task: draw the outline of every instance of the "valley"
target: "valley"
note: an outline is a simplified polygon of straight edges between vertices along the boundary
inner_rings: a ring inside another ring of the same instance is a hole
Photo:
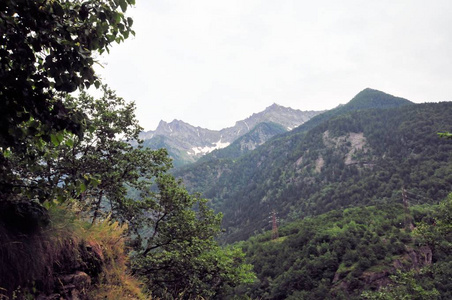
[[[278,134],[253,150],[241,155],[229,155],[235,152],[232,145],[205,155],[198,162],[174,169],[173,173],[182,180],[189,191],[201,193],[215,210],[223,214],[222,226],[225,231],[219,239],[224,243],[239,243],[255,267],[260,283],[245,294],[266,299],[323,299],[332,297],[343,299],[360,298],[363,291],[383,288],[392,282],[390,278],[400,271],[409,271],[432,267],[432,261],[418,265],[420,251],[427,249],[413,228],[431,218],[437,206],[452,191],[452,140],[440,138],[438,133],[452,130],[452,103],[438,103],[418,104],[374,90],[366,89],[356,95],[349,103],[315,117],[291,131]],[[343,228],[348,226],[359,226],[361,242],[353,242],[341,250],[334,248],[358,233],[349,232],[322,236],[320,232]],[[354,252],[376,253],[372,247],[380,247],[377,257],[363,263],[356,257],[350,262],[344,262]],[[273,211],[277,213],[278,223],[282,226],[278,240],[271,241],[272,224],[269,219]],[[406,215],[414,216],[410,228],[404,228]],[[450,257],[435,252],[432,256],[446,262]],[[403,190],[410,196],[404,211]],[[317,275],[307,275],[311,263]],[[308,223],[312,232],[305,232]],[[397,258],[405,267],[398,267]],[[388,230],[396,235],[385,235]],[[303,239],[304,243],[298,244],[297,239]],[[300,253],[296,258],[289,253]],[[418,274],[410,274],[418,279]],[[379,277],[376,281],[370,277]]]
[[[321,300],[326,299],[359,300],[452,299],[452,123],[450,39],[451,1],[385,3],[376,1],[362,6],[352,1],[303,2],[244,1],[26,0],[1,0],[0,7],[0,300],[81,300],[102,299],[157,300]],[[112,49],[129,38],[130,44]]]

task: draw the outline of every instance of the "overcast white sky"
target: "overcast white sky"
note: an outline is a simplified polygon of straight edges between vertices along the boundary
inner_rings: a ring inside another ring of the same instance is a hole
[[[127,12],[134,20],[135,37],[130,38],[122,44],[113,46],[108,56],[101,58],[104,68],[99,71],[102,78],[121,96],[137,104],[137,115],[144,130],[154,130],[161,119],[168,121],[179,119],[196,126],[212,129],[219,129],[232,126],[238,121],[264,109],[274,103],[302,110],[318,110],[329,109],[346,102],[367,86],[416,102],[452,101],[452,0],[322,0],[315,1],[293,0],[136,0],[137,4]]]

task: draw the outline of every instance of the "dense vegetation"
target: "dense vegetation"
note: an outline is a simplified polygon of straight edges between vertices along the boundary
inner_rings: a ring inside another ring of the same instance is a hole
[[[120,290],[114,297],[143,298],[152,295],[168,298],[179,297],[190,298],[219,296],[235,285],[252,280],[251,266],[244,264],[242,250],[235,248],[221,248],[215,240],[220,231],[221,214],[214,214],[204,199],[191,195],[168,173],[171,163],[165,150],[144,149],[137,137],[142,130],[135,117],[133,103],[127,103],[109,88],[101,85],[92,68],[95,52],[108,51],[110,43],[123,41],[131,32],[132,19],[123,15],[134,0],[37,1],[3,1],[0,5],[0,42],[2,126],[0,133],[0,229],[0,298],[35,297],[104,297]],[[82,90],[92,85],[102,89],[103,95],[97,100]],[[68,222],[49,213],[58,209],[72,221]],[[140,291],[138,278],[145,283],[146,295]],[[70,94],[79,90],[77,98]],[[128,275],[133,270],[135,280]],[[74,283],[81,280],[85,283],[80,285]],[[89,296],[94,289],[99,292]],[[130,255],[130,264],[125,263]]]
[[[344,207],[371,204],[388,201],[398,201],[403,185],[433,202],[443,199],[451,189],[451,142],[438,137],[437,133],[452,128],[451,118],[452,107],[450,103],[403,105],[398,108],[351,111],[328,120],[303,133],[300,128],[309,126],[310,121],[302,125],[291,134],[286,134],[266,144],[233,163],[222,159],[220,166],[211,161],[179,173],[188,187],[204,193],[216,209],[224,213],[224,227],[229,231],[225,237],[228,242],[246,238],[262,228],[268,228],[267,217],[274,208],[280,217],[289,220],[317,214]],[[192,176],[198,169],[208,174],[220,174],[214,179],[210,178],[206,181],[200,176]],[[209,182],[208,188],[203,190],[199,188],[205,186],[204,182]]]
[[[217,239],[221,231],[222,214],[214,212],[206,199],[190,194],[169,171],[172,165],[165,149],[149,150],[137,138],[142,129],[135,118],[134,105],[117,96],[109,87],[101,85],[92,68],[97,54],[107,51],[113,42],[121,42],[131,34],[133,21],[124,14],[134,0],[15,1],[5,0],[0,3],[0,129],[0,298],[125,298],[200,299],[246,297],[269,299],[323,299],[327,298],[402,299],[407,295],[414,299],[451,298],[451,195],[439,205],[433,205],[450,193],[452,185],[452,120],[452,105],[448,103],[414,105],[407,101],[367,88],[347,104],[318,116],[292,132],[280,135],[253,151],[246,147],[248,141],[259,144],[261,136],[281,133],[283,129],[272,124],[262,124],[229,148],[216,152],[191,168],[180,171],[187,185],[209,197],[214,208],[224,212],[225,241],[243,240],[268,228],[267,214],[275,209],[286,225],[280,228],[278,239],[265,232],[237,245],[220,248]],[[94,84],[104,94],[97,100],[83,91]],[[258,278],[255,282],[252,264]]]
[[[236,293],[262,299],[406,299],[440,299],[447,299],[451,297],[449,279],[452,274],[450,268],[451,258],[449,254],[451,249],[450,210],[452,203],[452,195],[440,205],[419,205],[410,207],[408,215],[401,204],[390,204],[337,210],[311,218],[293,222],[279,229],[279,239],[271,239],[271,232],[267,232],[240,243],[246,254],[249,262],[253,264],[259,280],[250,288],[237,289]]]

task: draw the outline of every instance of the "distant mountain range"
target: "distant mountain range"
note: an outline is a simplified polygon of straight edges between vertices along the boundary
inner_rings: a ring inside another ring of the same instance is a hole
[[[321,111],[303,111],[281,106],[276,104],[273,104],[260,113],[256,113],[244,120],[238,121],[234,126],[220,130],[211,130],[194,126],[179,120],[174,120],[169,123],[161,121],[155,131],[142,132],[139,137],[144,140],[144,146],[154,149],[162,148],[166,148],[173,159],[174,166],[180,166],[197,161],[202,156],[215,150],[224,148],[232,144],[238,139],[251,132],[247,139],[243,139],[233,155],[240,155],[254,149],[275,135],[295,128],[321,113]]]
[[[414,273],[416,285],[424,283],[441,291],[441,298],[450,299],[450,286],[443,284],[449,278],[450,248],[434,247],[440,239],[438,234],[433,243],[426,243],[421,236],[424,226],[430,226],[429,232],[435,232],[441,223],[437,217],[430,217],[430,212],[446,210],[450,206],[436,205],[452,191],[452,140],[440,137],[438,132],[452,132],[452,102],[430,103],[419,104],[372,89],[364,89],[347,103],[317,115],[290,131],[285,126],[267,121],[260,123],[226,147],[207,153],[194,163],[173,169],[172,173],[181,180],[190,193],[199,192],[216,211],[223,214],[222,226],[224,233],[219,240],[225,244],[244,241],[238,244],[246,253],[246,261],[253,265],[258,278],[252,287],[236,288],[234,296],[257,299],[373,299],[364,296],[364,291],[392,292],[400,288],[400,296],[409,294],[404,281],[399,287],[394,278],[408,278]],[[428,272],[403,273],[410,270],[421,270],[424,266],[440,272]],[[450,235],[444,234],[444,241],[450,241]],[[387,299],[393,299],[395,294],[388,294]],[[422,300],[427,293],[423,290]]]
[[[401,201],[401,190],[403,186],[415,191],[418,196],[433,202],[443,199],[452,188],[452,162],[450,155],[452,148],[450,141],[438,137],[437,132],[452,131],[452,102],[419,104],[371,89],[365,89],[346,104],[318,115],[291,131],[276,135],[262,145],[238,157],[229,155],[238,149],[235,144],[208,154],[196,163],[176,169],[173,173],[181,179],[191,192],[199,192],[209,199],[216,210],[224,214],[223,225],[226,231],[225,241],[230,242],[245,239],[268,226],[268,217],[272,210],[277,211],[280,218],[288,221],[319,214],[335,209],[379,203]]]

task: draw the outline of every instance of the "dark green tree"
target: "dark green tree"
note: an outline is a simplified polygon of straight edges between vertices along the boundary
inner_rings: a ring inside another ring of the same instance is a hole
[[[250,265],[245,265],[242,251],[234,248],[222,249],[215,240],[220,231],[221,214],[215,214],[207,205],[206,200],[189,194],[167,171],[172,166],[165,149],[155,150],[143,148],[138,136],[142,130],[135,117],[135,107],[133,103],[127,103],[104,85],[104,95],[98,100],[82,92],[78,98],[68,97],[65,102],[68,107],[77,107],[85,113],[89,126],[83,138],[67,131],[52,136],[51,143],[31,144],[27,147],[27,157],[39,157],[40,162],[30,169],[31,162],[19,159],[12,153],[9,160],[15,162],[16,172],[24,175],[23,182],[27,184],[28,196],[46,201],[73,202],[84,216],[94,221],[108,215],[129,225],[131,245],[134,249],[133,262],[134,272],[145,279],[151,292],[162,297],[167,294],[178,297],[210,296],[227,292],[228,288],[251,281],[253,277]]]
[[[81,137],[87,125],[82,111],[67,106],[63,100],[66,94],[94,85],[99,87],[100,83],[93,70],[96,53],[102,54],[114,42],[121,42],[132,33],[132,19],[124,15],[128,5],[134,4],[135,0],[76,0],[72,1],[62,0],[51,1],[43,0],[6,0],[0,2],[0,83],[0,110],[2,115],[0,122],[0,188],[3,195],[19,190],[22,184],[16,180],[15,173],[10,172],[11,167],[7,155],[13,152],[24,155],[31,141],[30,137],[36,137],[35,143],[49,143],[53,134],[66,130]]]
[[[215,239],[220,231],[221,214],[215,214],[207,205],[207,201],[196,196],[190,195],[171,175],[167,174],[157,179],[159,194],[147,199],[152,209],[145,212],[138,223],[146,227],[141,227],[139,239],[143,250],[137,251],[133,257],[133,271],[143,278],[155,296],[182,299],[194,299],[201,296],[208,298],[225,294],[230,289],[240,284],[251,283],[254,279],[254,275],[251,270],[252,266],[244,263],[244,253],[238,248],[221,248]]]

